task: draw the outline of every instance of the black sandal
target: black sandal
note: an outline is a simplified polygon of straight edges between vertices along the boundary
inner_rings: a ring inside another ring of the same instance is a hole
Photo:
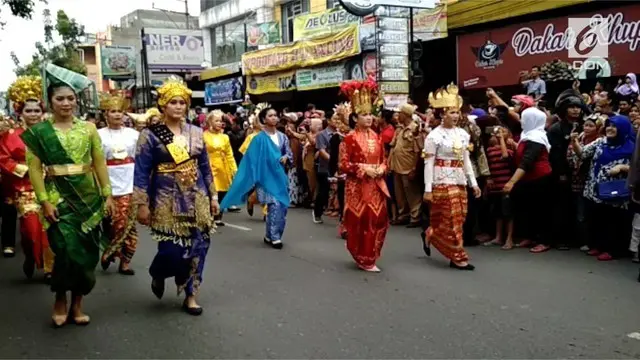
[[[421,233],[421,240],[423,248],[424,253],[429,257],[431,256],[431,252],[430,245],[426,240],[426,230],[422,232]]]
[[[153,279],[151,284],[151,288],[153,293],[158,299],[162,299],[165,289],[165,280]]]
[[[201,307],[188,307],[186,301],[186,299],[183,303],[182,309],[188,314],[192,316],[198,316],[202,315],[203,311],[203,308]]]

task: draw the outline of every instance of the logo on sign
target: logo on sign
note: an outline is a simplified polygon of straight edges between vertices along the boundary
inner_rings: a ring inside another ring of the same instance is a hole
[[[572,66],[579,69],[582,68],[593,71],[601,67],[600,63],[597,59],[603,59],[608,57],[609,53],[609,41],[610,29],[608,19],[600,17],[594,17],[590,18],[568,18],[568,31],[571,35],[568,50],[568,55],[569,59],[577,59],[572,61]]]
[[[491,40],[487,40],[485,44],[480,47],[471,47],[472,52],[473,52],[477,59],[474,65],[478,68],[489,69],[494,69],[500,65],[505,61],[500,58],[508,46],[508,42],[500,44],[493,43]]]

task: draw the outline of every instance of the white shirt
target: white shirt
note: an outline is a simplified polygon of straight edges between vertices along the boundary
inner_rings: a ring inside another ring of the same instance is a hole
[[[279,141],[278,133],[276,130],[276,132],[272,134],[267,132],[267,133],[271,139],[278,147],[280,146]]]
[[[135,158],[136,145],[138,140],[139,133],[133,129],[124,127],[118,130],[114,130],[107,128],[103,128],[98,131],[102,141],[102,148],[107,161],[116,159],[121,160],[127,157]],[[135,163],[128,163],[130,164],[115,165],[107,167],[112,189],[113,196],[121,196],[133,193],[133,186]]]
[[[445,128],[441,126],[431,131],[425,140],[424,153],[426,155],[425,162],[424,176],[425,182],[425,192],[431,192],[433,185],[462,185],[477,186],[472,164],[470,160],[468,148],[470,141],[470,135],[464,130],[460,128]],[[444,160],[446,165],[447,160],[464,162],[462,167],[455,167],[436,165],[436,160]]]

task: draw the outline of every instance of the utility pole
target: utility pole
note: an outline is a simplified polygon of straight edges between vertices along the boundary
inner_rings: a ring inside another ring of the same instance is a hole
[[[188,0],[184,0],[185,6],[186,25],[187,30],[191,29],[190,28],[189,23],[189,15]]]

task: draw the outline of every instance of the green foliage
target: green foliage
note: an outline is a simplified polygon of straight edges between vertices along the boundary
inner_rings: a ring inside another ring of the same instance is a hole
[[[34,10],[35,4],[34,0],[1,0],[0,5],[8,6],[10,10],[12,15],[15,16],[26,19],[31,19]],[[38,1],[46,4],[48,0],[38,0]],[[0,21],[0,26],[4,26],[6,24]]]
[[[16,67],[14,71],[17,76],[28,75],[38,75],[42,65],[45,63],[52,63],[56,65],[73,71],[82,74],[86,74],[86,66],[82,63],[78,50],[78,46],[85,35],[84,26],[76,22],[76,20],[68,17],[66,13],[62,10],[57,12],[55,26],[52,24],[50,11],[46,8],[43,12],[44,20],[44,25],[45,43],[38,42],[35,44],[36,52],[32,57],[31,62],[22,66],[13,52],[11,54],[12,59]],[[54,32],[62,39],[62,43],[58,44],[54,44]]]

